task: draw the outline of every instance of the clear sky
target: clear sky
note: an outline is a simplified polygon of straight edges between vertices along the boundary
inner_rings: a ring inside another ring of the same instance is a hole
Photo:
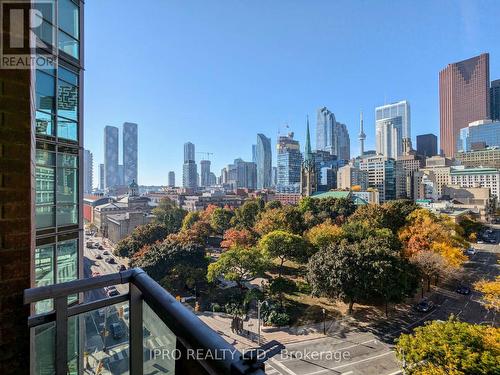
[[[278,129],[283,133],[287,124],[304,146],[306,114],[310,116],[313,147],[317,108],[327,105],[339,121],[348,124],[351,140],[351,154],[356,156],[360,148],[357,139],[360,109],[364,112],[367,150],[374,148],[374,107],[406,98],[411,104],[412,138],[419,134],[431,132],[439,136],[438,72],[448,64],[485,52],[490,52],[491,80],[500,78],[500,0],[383,1],[339,0],[88,0],[85,6],[85,147],[94,152],[94,166],[103,161],[103,130],[106,125],[121,126],[123,122],[139,123],[139,184],[166,184],[168,171],[175,170],[177,184],[181,181],[184,141],[194,142],[197,151],[213,152],[212,169],[218,177],[221,168],[239,157],[251,161],[251,146],[256,140],[256,133],[265,133],[275,145]]]

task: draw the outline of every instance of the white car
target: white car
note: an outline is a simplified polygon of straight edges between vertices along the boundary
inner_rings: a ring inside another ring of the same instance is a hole
[[[472,248],[467,249],[466,252],[467,255],[474,255],[476,254],[476,250],[475,249],[471,247]]]

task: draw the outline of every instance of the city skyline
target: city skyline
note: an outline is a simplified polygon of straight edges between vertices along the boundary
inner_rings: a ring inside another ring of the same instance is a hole
[[[161,4],[151,18],[167,15],[169,23],[157,32],[145,34],[149,17],[132,16],[131,3],[123,2],[119,17],[110,17],[116,10],[115,1],[103,5],[87,4],[88,23],[106,23],[101,31],[119,30],[128,35],[123,25],[129,21],[144,27],[132,38],[151,39],[153,44],[165,38],[165,51],[155,60],[165,62],[167,66],[161,66],[147,58],[147,46],[141,47],[128,62],[123,60],[117,50],[123,43],[123,34],[109,32],[113,40],[108,49],[100,48],[95,27],[89,27],[86,56],[87,63],[85,116],[88,124],[84,146],[95,154],[95,166],[101,163],[102,145],[92,134],[101,134],[103,125],[131,121],[141,124],[139,181],[143,184],[167,184],[168,171],[173,169],[178,177],[182,175],[182,144],[189,139],[201,150],[214,152],[211,169],[217,172],[234,159],[252,160],[251,147],[257,133],[264,133],[275,145],[278,129],[288,124],[302,145],[305,139],[304,122],[307,114],[314,120],[316,109],[326,106],[348,127],[351,140],[351,156],[359,154],[359,111],[364,113],[365,150],[375,149],[374,108],[404,98],[412,104],[412,141],[415,146],[415,135],[428,133],[439,134],[438,74],[446,65],[486,52],[490,53],[490,80],[500,79],[500,47],[495,41],[495,24],[488,10],[495,2],[486,2],[481,5],[422,2],[417,9],[409,4],[393,4],[386,1],[376,5],[347,3],[339,5],[319,2],[314,10],[300,3],[287,10],[280,1],[268,5],[268,16],[262,19],[257,7],[249,4],[229,5],[215,4],[204,17],[194,13],[195,5],[180,7],[178,3]],[[396,31],[375,21],[377,16],[390,10],[394,16],[405,19],[406,29]],[[129,90],[118,92],[104,104],[95,99],[98,93],[125,82]],[[398,44],[399,59],[389,60],[384,58],[392,47],[379,41],[389,39]],[[128,72],[139,63],[144,66],[145,76],[140,80]],[[319,25],[308,22],[318,11],[329,16]],[[335,16],[341,9],[352,23],[339,22]],[[241,33],[234,36],[226,31],[242,24]],[[194,63],[199,55],[206,56],[207,66]],[[421,31],[417,18],[426,17],[426,29]],[[176,47],[197,44],[196,52]],[[439,14],[445,10],[451,14],[444,23]],[[246,62],[251,56],[260,56],[251,66]],[[317,52],[326,42],[330,46],[327,51]],[[258,20],[261,26],[258,31],[250,25]],[[217,26],[213,21],[213,14],[221,15]],[[200,42],[199,33],[200,29],[208,30]],[[232,20],[224,16],[228,12],[235,14]],[[417,13],[417,17],[408,18],[409,11]],[[149,92],[148,100],[139,92]],[[109,65],[120,66],[113,72]],[[417,39],[413,31],[420,29]],[[283,55],[288,57],[284,68]],[[311,120],[312,132],[316,124]],[[273,161],[276,154],[273,146]]]

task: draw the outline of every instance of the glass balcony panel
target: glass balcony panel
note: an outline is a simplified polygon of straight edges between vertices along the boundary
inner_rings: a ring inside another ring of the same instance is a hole
[[[58,115],[77,121],[78,117],[78,87],[77,87],[62,80],[58,80],[58,96],[57,103]]]
[[[59,0],[58,4],[59,22],[59,27],[67,33],[74,37],[74,38],[78,39],[79,35],[79,10],[77,5],[70,0]]]
[[[31,329],[34,333],[34,375],[55,375],[55,337],[56,327],[54,322],[44,324]]]
[[[144,374],[159,372],[171,374],[175,373],[176,343],[176,337],[173,333],[148,305],[144,301],[143,306],[143,328],[144,338],[143,342],[144,350]]]
[[[78,141],[78,126],[77,122],[73,121],[60,117],[58,117],[57,122],[57,133],[59,138],[62,138],[74,141]]]
[[[89,374],[101,372],[103,374],[108,373],[125,375],[129,373],[129,334],[128,311],[128,302],[118,304],[109,306],[80,315],[81,322],[81,326],[84,331],[83,350],[83,361],[84,373]]]
[[[54,134],[54,121],[53,117],[49,114],[40,111],[36,111],[36,131],[37,135],[53,136]]]

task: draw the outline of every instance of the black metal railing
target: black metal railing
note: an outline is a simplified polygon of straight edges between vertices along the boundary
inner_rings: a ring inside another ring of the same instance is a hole
[[[71,372],[68,368],[68,319],[122,303],[128,303],[128,372],[132,375],[140,375],[144,374],[145,353],[144,340],[145,334],[143,319],[144,303],[148,306],[175,337],[175,348],[178,354],[175,358],[175,372],[179,374],[264,374],[264,357],[254,354],[244,356],[152,279],[142,269],[136,268],[117,273],[24,290],[24,302],[29,304],[52,298],[54,309],[49,312],[34,315],[29,318],[28,325],[32,330],[47,324],[55,324],[54,330],[54,371],[55,375],[66,375]],[[98,289],[112,286],[124,283],[129,286],[128,292],[114,296],[68,306],[68,297]],[[32,374],[41,373],[31,364]],[[82,369],[77,373],[85,373]],[[188,350],[192,355],[187,355]]]

